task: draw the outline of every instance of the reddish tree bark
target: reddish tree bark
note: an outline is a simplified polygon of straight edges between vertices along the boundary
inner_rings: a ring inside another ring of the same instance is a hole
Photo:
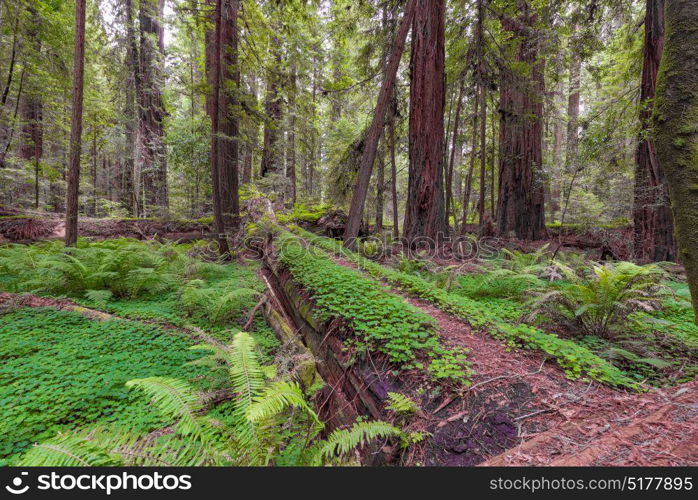
[[[85,29],[85,0],[76,0],[75,19],[73,86],[73,96],[69,161],[67,177],[65,239],[65,246],[73,246],[77,243],[78,229],[78,200],[80,167],[82,124],[84,63]]]
[[[520,0],[516,3],[520,14],[515,18],[503,18],[503,27],[513,35],[518,45],[517,61],[528,65],[531,69],[531,77],[527,78],[519,74],[504,75],[500,84],[500,146],[499,193],[497,215],[497,232],[504,237],[512,234],[521,239],[532,240],[544,238],[546,233],[544,222],[544,186],[540,173],[542,162],[542,101],[544,93],[544,68],[539,56],[538,43],[533,32],[537,16],[526,1]]]
[[[140,122],[142,138],[142,173],[146,199],[143,203],[156,207],[162,211],[168,207],[167,168],[164,141],[163,121],[165,113],[161,90],[163,83],[162,64],[164,55],[162,18],[165,0],[141,0],[139,16],[140,30],[139,70],[140,76],[139,102]]]
[[[446,206],[445,211],[447,228],[449,225],[449,217],[451,213],[451,209],[453,196],[453,182],[458,135],[459,135],[460,119],[465,83],[465,79],[461,77],[461,82],[459,88],[456,104],[455,116],[454,118],[450,154],[446,180]],[[454,208],[454,222],[457,231],[457,221]]]
[[[409,174],[408,193],[403,235],[409,242],[421,237],[431,238],[436,243],[446,232],[443,192],[444,133],[445,75],[444,67],[445,59],[444,43],[445,33],[445,0],[419,0],[413,23],[411,62],[410,108],[409,129]]]
[[[636,155],[635,172],[634,205],[633,212],[635,257],[640,260],[663,261],[672,261],[676,259],[676,245],[673,233],[673,221],[664,171],[658,159],[654,141],[649,135],[656,88],[656,80],[664,43],[664,0],[646,0],[645,29],[639,117],[641,129]]]
[[[372,170],[376,155],[378,144],[383,128],[387,109],[391,99],[399,65],[404,48],[406,37],[412,23],[419,0],[410,0],[405,9],[405,13],[395,36],[386,68],[383,82],[378,97],[372,122],[366,134],[364,149],[355,183],[347,222],[343,239],[345,244],[352,248],[359,231]]]
[[[207,101],[211,117],[211,150],[210,155],[214,217],[214,226],[218,235],[219,253],[224,256],[229,256],[229,249],[225,229],[225,221],[223,215],[223,204],[221,198],[220,177],[220,156],[219,152],[220,142],[219,131],[221,93],[220,88],[221,64],[222,12],[222,3],[226,0],[216,0],[214,15],[214,31],[209,39],[212,45],[209,52],[210,58],[211,93]]]
[[[238,65],[238,37],[237,22],[239,10],[239,0],[223,0],[221,7],[220,60],[220,80],[219,111],[220,115],[219,144],[219,162],[218,166],[220,179],[219,183],[221,202],[221,209],[226,227],[232,227],[237,224],[239,213],[238,188],[239,127],[238,116],[238,92],[240,81],[240,75]]]
[[[263,151],[261,165],[261,175],[265,176],[276,173],[282,173],[283,170],[281,162],[279,134],[279,129],[282,122],[282,107],[281,96],[279,93],[279,76],[276,72],[280,69],[282,60],[281,47],[281,39],[277,36],[273,36],[271,42],[271,50],[274,56],[276,62],[275,67],[268,72],[268,76],[265,103],[265,112],[267,116],[267,120],[264,127]]]

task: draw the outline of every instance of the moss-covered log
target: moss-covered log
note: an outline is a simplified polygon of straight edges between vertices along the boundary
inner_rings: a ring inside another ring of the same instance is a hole
[[[698,318],[698,3],[694,0],[667,0],[665,11],[665,45],[659,71],[655,112],[656,144],[658,157],[666,171],[680,259],[685,266],[695,312]]]

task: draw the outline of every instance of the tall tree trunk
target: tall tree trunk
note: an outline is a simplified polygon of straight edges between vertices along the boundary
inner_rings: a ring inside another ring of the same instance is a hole
[[[279,37],[274,34],[271,41],[271,50],[276,63],[274,67],[268,71],[267,80],[267,85],[265,101],[265,112],[267,116],[264,128],[264,139],[261,168],[261,175],[266,176],[270,174],[281,174],[283,171],[281,160],[281,145],[279,139],[279,134],[282,121],[282,100],[279,90],[279,77],[278,73],[281,69],[282,56],[281,51],[281,41]]]
[[[446,181],[446,204],[445,211],[447,228],[450,224],[449,219],[453,202],[453,182],[458,135],[459,135],[460,117],[462,107],[462,103],[465,84],[465,79],[461,77],[457,100],[453,125],[451,145],[450,155],[448,165]],[[454,216],[454,222],[457,231],[457,220]]]
[[[478,96],[480,100],[480,190],[479,197],[479,225],[483,226],[485,218],[486,173],[486,129],[487,113],[485,71],[484,50],[484,16],[485,16],[483,0],[478,0],[477,6],[478,14],[478,19],[476,29],[476,38],[478,59],[477,66],[477,82],[479,91]]]
[[[252,181],[254,158],[258,143],[258,131],[259,127],[256,119],[252,117],[248,128],[249,130],[248,141],[246,147],[246,151],[243,166],[242,183],[246,184]],[[257,91],[257,79],[256,74],[252,73],[249,77],[249,89],[252,100],[252,105],[256,107],[258,98]]]
[[[503,76],[500,87],[500,152],[499,189],[497,231],[502,236],[514,235],[520,239],[532,240],[545,238],[544,211],[544,186],[539,174],[542,163],[542,98],[544,94],[543,65],[539,58],[538,42],[533,32],[537,19],[527,1],[517,0],[519,15],[515,18],[504,18],[503,27],[515,36],[518,42],[517,61],[531,66],[531,78],[515,75]]]
[[[218,151],[219,157],[218,162],[221,209],[226,229],[235,226],[239,217],[238,182],[239,131],[238,116],[238,97],[240,78],[238,63],[238,37],[237,22],[239,10],[239,0],[223,0],[221,7],[220,64],[219,102],[218,107],[220,115]]]
[[[480,109],[480,182],[479,205],[479,225],[482,226],[485,221],[485,207],[486,185],[486,120],[487,116],[486,99],[486,92],[484,84],[481,84],[479,89]]]
[[[551,196],[549,214],[550,220],[554,221],[560,209],[561,187],[563,181],[562,176],[563,157],[564,135],[563,119],[560,109],[562,94],[562,85],[558,82],[555,92],[553,100],[555,104],[555,109],[553,118],[553,165],[550,182],[551,184]]]
[[[420,0],[410,0],[406,7],[402,20],[395,36],[386,68],[384,79],[378,97],[372,122],[366,134],[364,149],[355,183],[347,222],[343,239],[345,244],[352,248],[358,235],[374,161],[376,156],[378,144],[383,128],[387,109],[392,96],[398,69],[408,32],[412,23],[417,5]],[[443,124],[442,122],[441,134],[443,135]]]
[[[288,124],[288,149],[286,171],[289,184],[289,189],[288,198],[292,207],[296,202],[296,142],[295,135],[297,107],[296,99],[297,95],[297,69],[296,71],[295,60],[292,65],[289,80],[289,100],[288,113],[289,117]]]
[[[470,163],[467,175],[466,174],[465,185],[463,192],[463,204],[462,221],[460,233],[462,235],[466,235],[467,225],[467,220],[469,209],[472,186],[472,181],[474,170],[476,153],[477,149],[476,145],[477,139],[479,112],[479,99],[476,99],[474,111],[472,117],[472,134],[470,158]]]
[[[492,99],[493,103],[491,107],[493,111],[490,121],[491,125],[491,159],[490,163],[491,165],[490,188],[490,207],[491,211],[490,215],[493,221],[496,219],[496,196],[497,192],[495,188],[496,184],[497,160],[496,156],[498,143],[496,139],[497,136],[496,131],[496,114],[494,111],[495,106],[494,105],[495,98],[493,95]]]
[[[168,208],[167,170],[164,141],[163,121],[165,113],[161,92],[164,76],[163,70],[164,58],[162,15],[164,7],[164,0],[141,0],[139,16],[140,30],[139,64],[140,74],[139,105],[142,140],[142,166],[143,186],[146,197],[143,203],[154,207],[162,216]]]
[[[659,161],[665,172],[671,201],[680,260],[685,266],[696,317],[698,321],[698,126],[698,28],[698,3],[693,0],[665,0],[665,41],[657,81],[654,120],[656,133],[655,144]]]
[[[399,236],[399,225],[398,202],[397,179],[397,168],[396,163],[394,117],[392,117],[388,124],[388,128],[391,166],[391,180],[393,223],[393,236],[396,240]]]
[[[214,31],[209,39],[212,44],[209,52],[210,56],[210,71],[211,93],[207,101],[211,117],[211,151],[210,156],[214,214],[214,226],[218,236],[219,252],[222,256],[229,257],[229,249],[225,229],[225,220],[223,214],[223,204],[221,199],[220,172],[220,156],[219,152],[220,142],[219,129],[221,94],[220,87],[222,58],[221,53],[222,27],[222,3],[226,0],[216,0],[214,15]]]
[[[444,41],[445,35],[445,0],[419,0],[413,26],[411,69],[409,135],[409,177],[407,202],[404,226],[404,236],[410,243],[421,237],[428,237],[436,244],[446,232],[443,192],[443,173],[444,149],[445,61]]]
[[[76,0],[75,17],[74,52],[73,77],[73,97],[70,146],[70,154],[67,181],[65,230],[65,246],[75,246],[78,234],[78,202],[80,167],[82,124],[83,90],[85,38],[85,0]]]
[[[122,177],[120,195],[121,203],[135,216],[139,216],[138,197],[138,183],[136,172],[141,170],[136,165],[139,160],[140,149],[137,145],[140,141],[140,135],[138,131],[139,115],[136,108],[136,100],[140,92],[140,78],[138,64],[138,47],[135,30],[132,0],[124,0],[126,31],[126,58],[127,76],[124,87],[125,95],[124,113],[125,117],[125,157],[122,162]]]
[[[4,147],[0,152],[0,167],[5,168],[5,159],[11,146],[14,133],[14,128],[17,121],[19,106],[22,97],[23,85],[25,78],[26,68],[23,68],[20,75],[20,79],[12,118],[9,125],[8,124],[9,130]]]
[[[578,28],[575,25],[572,40],[573,42],[570,55],[570,64],[569,87],[567,114],[568,119],[567,126],[566,161],[566,169],[569,171],[575,163],[578,149],[578,124],[580,105],[581,65],[581,59],[575,52],[576,45],[574,42],[576,38],[575,34]]]
[[[384,196],[385,168],[384,145],[380,149],[377,160],[376,183],[376,202],[375,225],[375,232],[382,232],[383,228]]]
[[[635,180],[633,213],[635,258],[641,260],[664,261],[672,261],[676,259],[676,248],[673,233],[673,222],[664,171],[657,157],[654,141],[650,135],[652,110],[656,87],[656,79],[664,43],[664,0],[647,0],[646,5],[642,76],[641,80],[640,113],[639,118],[641,129],[635,160]]]

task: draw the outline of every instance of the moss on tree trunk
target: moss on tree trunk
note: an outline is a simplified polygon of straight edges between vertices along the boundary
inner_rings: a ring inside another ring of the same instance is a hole
[[[659,159],[666,171],[680,259],[685,266],[696,314],[698,318],[698,3],[694,0],[667,0],[665,7],[665,43],[658,78],[654,121],[656,130],[655,142]]]

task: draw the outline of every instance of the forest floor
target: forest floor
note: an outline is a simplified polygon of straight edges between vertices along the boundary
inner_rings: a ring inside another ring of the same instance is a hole
[[[508,350],[502,342],[474,329],[466,322],[420,299],[398,291],[386,284],[386,288],[436,320],[440,336],[450,345],[469,348],[468,359],[473,369],[472,384],[464,395],[441,405],[432,415],[440,414],[429,455],[437,462],[442,451],[470,451],[462,454],[449,453],[448,465],[470,465],[474,456],[490,457],[479,465],[585,466],[636,465],[698,465],[698,436],[695,432],[695,423],[698,418],[698,382],[694,381],[667,388],[651,388],[647,393],[631,393],[613,389],[595,382],[571,381],[539,351]],[[340,257],[332,256],[337,264],[356,270],[357,265]],[[511,446],[504,451],[496,449],[507,445]]]
[[[510,351],[499,341],[473,330],[467,323],[422,300],[391,289],[392,293],[402,295],[406,301],[436,319],[440,334],[449,344],[463,346],[470,350],[468,358],[474,370],[473,383],[464,397],[450,403],[448,414],[443,416],[433,440],[439,446],[455,448],[463,445],[461,435],[476,436],[474,421],[470,419],[473,399],[484,409],[475,417],[495,428],[508,426],[502,418],[502,411],[517,425],[515,437],[519,444],[487,460],[482,465],[692,465],[698,464],[698,436],[693,430],[698,415],[698,382],[694,381],[665,389],[652,388],[648,393],[635,394],[618,391],[596,383],[573,382],[566,379],[560,370],[551,363],[546,364],[542,353],[527,351]],[[334,256],[335,263],[355,269],[355,264]],[[476,450],[487,455],[492,449]],[[475,445],[486,448],[483,442]]]
[[[435,320],[437,334],[446,348],[467,348],[467,359],[471,369],[470,384],[462,390],[430,396],[408,430],[425,430],[432,435],[416,446],[409,462],[430,465],[698,465],[698,436],[694,430],[698,415],[698,383],[693,378],[696,332],[691,310],[670,300],[666,311],[625,320],[628,332],[638,329],[625,344],[583,341],[579,344],[601,353],[644,339],[641,348],[658,357],[635,359],[607,358],[644,387],[644,392],[613,388],[590,379],[571,380],[550,355],[534,349],[518,349],[482,327],[473,327],[472,317],[458,316],[380,279],[385,290]],[[225,295],[238,290],[263,291],[259,263],[241,261],[223,266],[204,262],[212,256],[206,243],[162,247],[165,256],[178,247],[199,262],[195,273],[182,271],[193,286],[183,295],[184,283],[172,283],[168,292],[125,299],[115,295],[102,300],[65,289],[33,294],[0,293],[0,335],[21,334],[0,352],[9,367],[0,376],[12,377],[12,384],[5,384],[5,398],[24,391],[38,372],[54,369],[32,360],[41,349],[36,336],[54,339],[67,353],[103,350],[99,323],[107,322],[116,334],[114,342],[149,342],[135,366],[102,374],[99,364],[54,367],[59,379],[46,372],[45,381],[23,404],[43,405],[66,377],[81,377],[81,371],[94,377],[72,392],[65,389],[67,397],[43,417],[22,423],[24,406],[8,406],[5,421],[23,432],[0,442],[0,463],[11,461],[31,443],[61,429],[92,420],[108,421],[120,412],[143,429],[154,430],[161,422],[138,416],[142,403],[129,399],[115,409],[103,404],[96,382],[108,376],[109,389],[120,395],[124,380],[160,370],[154,362],[162,357],[162,334],[173,333],[178,339],[165,372],[195,378],[200,375],[180,366],[189,345],[194,341],[212,343],[229,339],[229,327],[246,323],[256,297]],[[84,227],[96,240],[124,236],[145,240],[167,233],[205,234],[207,221],[84,220]],[[33,269],[17,249],[7,248],[5,270],[0,275],[0,290],[9,290],[12,283],[32,289]],[[526,308],[521,299],[496,295],[478,298],[478,303],[516,324]],[[251,329],[270,362],[280,344],[266,322],[259,317]],[[406,272],[434,283],[449,263],[441,263],[435,268],[412,262],[393,261],[383,263],[390,268],[406,265]],[[457,278],[454,293],[470,294],[482,287],[482,269],[474,265]],[[326,251],[334,263],[365,275],[370,274],[352,261]],[[127,239],[93,244],[105,250],[129,244]],[[83,249],[88,269],[99,263],[89,261],[102,256]],[[49,239],[61,237],[60,219],[50,228]],[[680,277],[670,285],[684,294],[685,284]],[[94,408],[78,402],[88,392]],[[52,246],[39,246],[32,251],[53,253]],[[232,312],[215,320],[227,306]],[[42,328],[45,322],[55,323],[57,328]],[[497,288],[506,290],[512,282],[505,282]],[[6,371],[16,364],[17,374]],[[59,317],[47,312],[59,309]],[[68,337],[62,331],[75,331]]]

